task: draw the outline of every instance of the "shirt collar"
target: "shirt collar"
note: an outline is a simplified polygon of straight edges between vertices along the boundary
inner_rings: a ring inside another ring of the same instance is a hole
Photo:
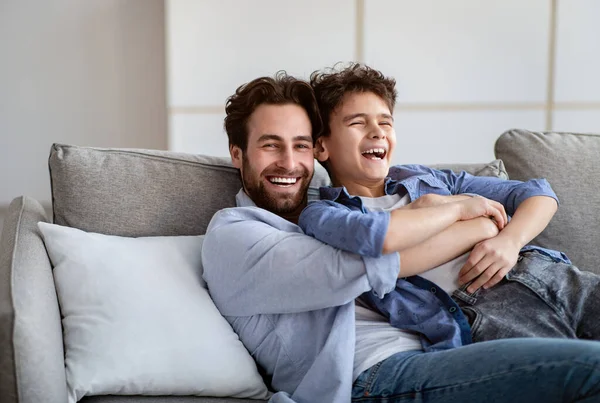
[[[345,187],[335,187],[328,186],[320,188],[320,198],[324,200],[329,200],[336,201],[340,199],[347,199],[352,198]],[[397,189],[400,182],[389,177],[386,177],[384,186],[386,195],[396,194],[398,189]]]
[[[236,203],[237,207],[256,207],[256,205],[253,201],[246,193],[243,188],[236,194]]]

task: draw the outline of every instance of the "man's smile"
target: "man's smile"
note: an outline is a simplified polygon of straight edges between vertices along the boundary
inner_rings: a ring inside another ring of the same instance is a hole
[[[299,183],[302,177],[298,177],[294,176],[293,177],[287,176],[266,176],[267,181],[271,184],[279,188],[290,188]]]

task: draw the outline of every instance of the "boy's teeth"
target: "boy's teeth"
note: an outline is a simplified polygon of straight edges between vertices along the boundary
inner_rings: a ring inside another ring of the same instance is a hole
[[[372,148],[374,149],[370,149],[363,152],[362,153],[365,157],[374,160],[381,160],[386,154],[386,150],[382,148]]]
[[[386,151],[382,148],[373,148],[375,149],[370,149],[363,152],[363,154],[372,153],[383,153]]]

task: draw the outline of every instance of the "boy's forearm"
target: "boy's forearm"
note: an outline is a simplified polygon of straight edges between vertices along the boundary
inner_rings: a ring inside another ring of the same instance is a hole
[[[383,245],[383,254],[401,251],[417,245],[445,230],[453,224],[460,220],[460,207],[455,203],[449,203],[447,204],[417,209],[399,209],[395,210],[390,213],[390,219]]]
[[[508,237],[516,243],[519,249],[526,245],[544,230],[558,209],[558,205],[555,199],[551,197],[541,196],[535,196],[527,199],[519,205],[507,226],[502,230],[499,236],[504,237]]]
[[[495,223],[491,219],[484,217],[481,217],[470,220],[456,222],[449,227],[438,234],[416,245],[401,251],[400,250],[401,270],[399,276],[404,277],[419,274],[434,268],[451,260],[469,251],[478,243],[486,239],[492,238],[498,234],[498,229]]]

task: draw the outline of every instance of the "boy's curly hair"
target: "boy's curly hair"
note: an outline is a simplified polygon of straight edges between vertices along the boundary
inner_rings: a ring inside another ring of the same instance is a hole
[[[344,96],[348,93],[356,93],[371,92],[383,99],[386,103],[393,114],[397,93],[395,87],[396,83],[395,79],[385,76],[379,71],[360,63],[352,63],[344,67],[339,63],[332,68],[313,72],[310,77],[310,83],[315,93],[323,124],[323,129],[318,133],[313,132],[313,143],[321,136],[329,136],[331,132],[329,126],[330,117],[333,111],[342,104]]]

